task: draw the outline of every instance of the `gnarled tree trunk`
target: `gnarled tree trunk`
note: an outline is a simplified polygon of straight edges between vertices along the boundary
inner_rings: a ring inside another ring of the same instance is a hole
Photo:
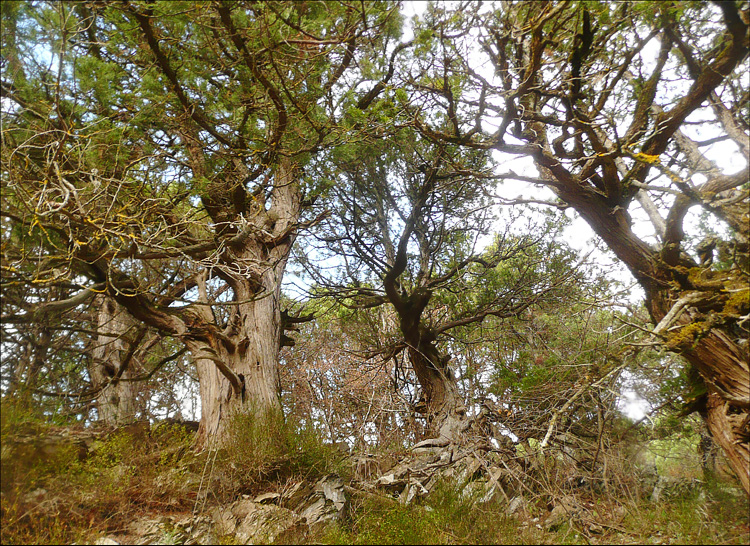
[[[199,373],[202,415],[198,438],[198,447],[219,445],[226,436],[228,419],[235,413],[253,411],[262,413],[270,409],[280,409],[278,361],[281,344],[290,342],[283,334],[284,328],[281,311],[281,285],[283,273],[296,235],[301,203],[297,166],[288,160],[282,160],[275,170],[268,205],[259,199],[241,199],[245,208],[238,211],[231,201],[239,188],[236,179],[231,178],[213,183],[203,200],[217,230],[216,236],[223,250],[214,255],[213,263],[183,282],[187,286],[199,288],[198,302],[176,309],[155,306],[143,295],[113,288],[110,294],[137,319],[183,341],[191,353]],[[209,296],[209,280],[218,280],[231,290],[233,297],[221,301]],[[226,320],[221,322],[214,311],[219,305],[229,309]]]
[[[422,398],[419,409],[427,417],[429,429],[440,441],[459,443],[464,439],[464,434],[471,424],[466,414],[466,408],[459,392],[457,382],[447,363],[449,359],[447,355],[441,356],[435,344],[434,334],[419,323],[422,309],[409,309],[401,315],[401,329],[408,348],[409,361],[416,375],[422,390]]]
[[[500,6],[492,23],[486,25],[482,48],[499,78],[498,83],[472,78],[480,96],[492,97],[506,107],[494,108],[489,100],[460,103],[477,118],[502,116],[496,131],[480,136],[475,121],[457,114],[456,96],[446,102],[443,113],[452,123],[449,130],[442,126],[443,117],[416,115],[414,121],[427,138],[471,147],[532,156],[540,172],[538,179],[506,172],[506,177],[546,185],[567,205],[575,209],[632,273],[646,293],[646,303],[660,339],[671,350],[685,357],[699,373],[706,393],[686,408],[701,411],[714,439],[723,448],[734,471],[750,495],[750,379],[748,347],[748,250],[750,246],[750,216],[748,212],[747,166],[731,174],[704,153],[704,145],[681,130],[688,117],[708,103],[715,117],[705,119],[706,126],[720,127],[721,140],[727,139],[745,153],[750,142],[741,114],[747,93],[742,75],[750,47],[750,17],[735,1],[702,4],[698,27],[670,2],[656,5],[656,18],[624,4],[620,23],[610,26],[612,11],[584,3],[527,2]],[[690,206],[697,206],[731,228],[732,257],[720,268],[711,266],[711,256],[698,245],[699,263],[687,254],[692,248],[682,226]],[[641,70],[644,44],[634,31],[641,25],[651,28],[661,47],[648,76]],[[637,198],[653,224],[658,243],[635,234],[629,211]],[[561,43],[564,35],[573,46],[571,55],[549,55],[550,43]],[[435,56],[436,74],[454,73],[454,59],[444,65]],[[675,87],[668,77],[670,66],[679,66],[683,85]],[[697,27],[711,35],[720,48],[695,37]],[[448,83],[433,93],[450,97]],[[458,73],[471,74],[468,60]],[[597,72],[602,65],[613,69]],[[631,88],[622,92],[625,80]],[[724,147],[732,155],[732,144]]]
[[[209,445],[213,438],[220,443],[225,437],[229,420],[237,412],[256,412],[262,414],[270,410],[281,410],[279,366],[279,349],[286,340],[281,311],[281,282],[291,248],[295,239],[301,203],[297,166],[285,159],[277,168],[268,211],[262,203],[258,208],[247,210],[248,236],[228,249],[225,263],[217,264],[217,269],[223,272],[221,276],[234,293],[227,322],[219,332],[210,305],[196,306],[195,315],[201,336],[185,336],[185,341],[195,359],[200,381],[202,416],[199,432],[199,445]],[[205,275],[198,278],[200,301],[209,304]],[[219,219],[224,210],[213,208],[216,196],[205,199],[209,211]],[[243,269],[241,275],[232,269],[239,263]]]
[[[742,329],[727,312],[730,298],[738,291],[745,291],[746,278],[740,272],[738,281],[727,275],[722,281],[704,282],[699,279],[696,266],[678,253],[682,239],[682,215],[672,214],[669,219],[662,252],[657,252],[647,246],[632,233],[629,216],[620,208],[609,205],[600,197],[572,184],[557,191],[565,200],[573,205],[595,231],[625,264],[646,292],[646,305],[656,326],[655,333],[663,336],[668,347],[684,357],[699,372],[707,392],[694,407],[703,417],[713,438],[724,451],[731,466],[746,492],[750,494],[750,355],[747,344],[741,344]],[[539,154],[538,162],[559,178],[566,175],[549,155]],[[746,221],[738,236],[743,238],[748,229]],[[737,306],[747,312],[747,298]],[[703,267],[701,275],[711,272],[710,268]]]
[[[129,380],[135,376],[134,369],[132,339],[136,324],[125,309],[110,298],[101,295],[96,298],[95,304],[98,308],[98,334],[92,352],[92,363],[89,370],[93,387],[99,390],[96,396],[96,405],[100,422],[113,427],[133,422],[144,408],[143,401],[138,399],[138,383]]]
[[[283,329],[281,321],[280,298],[281,275],[286,261],[285,256],[280,262],[263,274],[263,285],[269,293],[257,300],[237,305],[237,312],[233,318],[232,331],[229,336],[235,343],[225,344],[220,341],[210,344],[204,341],[192,340],[185,341],[195,359],[200,383],[201,417],[199,432],[199,444],[208,445],[214,440],[221,442],[225,436],[227,425],[233,414],[245,412],[262,412],[281,409],[278,361]],[[252,298],[253,292],[242,290],[237,296],[238,301]],[[236,377],[236,381],[230,381],[229,375]]]
[[[745,490],[750,494],[750,354],[746,344],[744,348],[718,327],[712,327],[695,307],[688,304],[679,316],[675,316],[670,344],[677,351],[698,371],[706,387],[706,393],[690,405],[697,410],[703,419],[715,443],[722,448],[730,466],[736,474]],[[665,307],[661,298],[651,297],[649,301],[654,319],[661,321],[672,310]],[[696,292],[691,292],[694,305],[700,305],[701,295]],[[703,294],[703,301],[709,300],[712,294]]]

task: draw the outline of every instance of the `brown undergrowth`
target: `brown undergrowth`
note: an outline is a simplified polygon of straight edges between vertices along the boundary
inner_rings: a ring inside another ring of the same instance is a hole
[[[184,426],[139,424],[114,430],[100,430],[51,424],[30,413],[8,407],[4,401],[2,423],[2,493],[0,497],[1,543],[89,543],[105,535],[130,543],[140,538],[128,534],[127,525],[136,519],[207,514],[211,506],[223,505],[260,492],[282,489],[287,482],[312,481],[334,472],[346,479],[350,498],[344,519],[313,531],[283,534],[277,541],[300,543],[357,544],[528,544],[644,544],[747,544],[750,540],[748,516],[748,499],[728,477],[703,477],[699,465],[688,465],[684,454],[669,460],[659,443],[658,473],[689,486],[667,489],[655,500],[655,483],[644,469],[651,463],[635,457],[633,445],[619,451],[615,446],[600,455],[597,467],[583,473],[552,448],[540,453],[530,444],[509,454],[524,470],[516,481],[505,485],[505,493],[488,499],[464,481],[442,480],[426,495],[406,504],[371,486],[375,476],[363,481],[351,480],[349,457],[340,448],[323,443],[315,432],[287,423],[279,415],[255,419],[240,416],[233,422],[231,436],[221,449],[196,454],[193,449],[194,432]],[[524,500],[515,510],[508,507],[513,497]],[[222,535],[224,543],[234,543],[234,537]]]
[[[200,466],[200,457],[191,452],[193,433],[184,426],[136,424],[112,430],[53,425],[29,413],[24,414],[4,403],[2,427],[2,490],[0,512],[2,519],[2,544],[82,542],[92,533],[111,532],[123,527],[126,522],[137,516],[148,513],[178,511],[192,508],[198,495],[198,484],[184,478],[191,468]]]

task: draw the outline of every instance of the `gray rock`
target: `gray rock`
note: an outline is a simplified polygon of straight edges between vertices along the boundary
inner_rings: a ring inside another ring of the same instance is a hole
[[[527,502],[525,498],[521,496],[517,496],[512,498],[510,502],[506,511],[508,515],[512,515],[520,511],[525,511],[527,504]]]
[[[286,486],[282,491],[280,501],[280,505],[292,510],[297,511],[301,503],[313,492],[314,486],[305,481],[299,481],[299,482]]]
[[[266,543],[273,542],[277,536],[300,522],[301,517],[293,511],[279,506],[262,504],[246,500],[242,500],[234,503],[224,510],[215,509],[212,514],[219,535],[227,536],[234,536],[236,540],[243,544]]]
[[[331,521],[342,519],[348,503],[348,499],[345,493],[343,480],[339,477],[335,475],[329,475],[317,482],[313,489],[313,493],[309,496],[300,508],[299,513],[302,519],[310,526]]]
[[[382,476],[376,480],[376,486],[392,490],[400,490],[404,487],[406,483],[403,479],[397,478],[394,473],[390,473]]]
[[[280,499],[281,495],[275,492],[264,493],[259,495],[254,498],[254,502],[262,504],[274,504]]]
[[[410,504],[415,498],[427,495],[430,491],[421,484],[417,479],[411,479],[399,496],[399,502],[402,504]]]
[[[152,518],[145,518],[132,522],[128,527],[128,533],[135,537],[133,543],[138,545],[197,544],[216,544],[217,538],[214,533],[214,524],[211,518],[200,516],[192,516],[188,515],[181,518],[176,516],[167,516],[156,519]]]
[[[256,543],[268,543],[273,542],[278,535],[297,524],[301,518],[295,513],[287,509],[277,506],[256,504],[256,509],[248,513],[240,523],[235,532],[235,535],[240,542],[245,544]]]
[[[580,508],[574,496],[567,495],[556,501],[555,505],[545,522],[545,526],[547,530],[554,530],[565,522],[569,521],[579,513]]]

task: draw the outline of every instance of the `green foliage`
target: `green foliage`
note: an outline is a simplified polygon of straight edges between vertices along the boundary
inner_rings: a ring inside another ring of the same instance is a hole
[[[4,435],[11,433],[16,430],[24,428],[30,428],[33,430],[38,430],[47,428],[49,424],[46,418],[39,410],[39,406],[35,404],[27,398],[22,396],[15,397],[11,396],[3,396],[0,400],[0,432]]]
[[[442,482],[419,504],[404,505],[395,500],[368,494],[355,498],[350,519],[327,528],[323,534],[315,538],[315,543],[332,544],[627,544],[650,543],[709,544],[717,543],[745,544],[748,537],[747,518],[748,498],[735,487],[719,482],[708,483],[706,487],[667,502],[653,503],[648,500],[629,501],[597,496],[587,499],[587,516],[581,519],[575,517],[552,531],[531,523],[522,516],[507,517],[505,502],[480,503],[470,495],[462,495],[455,483]],[[595,521],[602,524],[596,534],[590,531],[589,524]],[[546,509],[542,508],[533,521],[543,522]]]
[[[438,543],[439,532],[436,526],[436,518],[432,513],[419,506],[402,505],[392,499],[373,497],[363,499],[354,512],[353,520],[348,528],[342,527],[331,530],[326,542],[337,544],[431,544]]]
[[[323,443],[321,434],[311,425],[301,426],[284,418],[280,411],[270,410],[264,413],[243,413],[233,415],[227,428],[227,436],[223,441],[219,459],[220,468],[229,478],[229,491],[254,491],[260,484],[292,477],[314,480],[330,473],[349,474],[349,467],[344,455],[336,445]]]
[[[433,491],[419,504],[404,505],[393,499],[369,495],[356,499],[351,519],[345,523],[329,528],[320,541],[329,544],[498,544],[539,543],[540,535],[535,528],[527,529],[519,528],[518,521],[506,515],[502,502],[478,503],[474,496],[464,493],[456,483],[447,481],[436,484]]]
[[[327,202],[308,218],[330,213],[334,227],[317,240],[331,241],[335,261],[345,256],[353,278],[336,278],[330,286],[344,287],[337,306],[310,334],[334,324],[354,340],[344,350],[374,347],[388,366],[399,325],[379,309],[351,311],[350,307],[377,305],[400,229],[414,219],[412,238],[404,241],[409,265],[396,287],[405,294],[424,288],[430,302],[422,325],[452,362],[470,405],[494,393],[507,428],[529,436],[517,453],[531,459],[555,411],[591,387],[557,424],[597,435],[597,458],[613,435],[605,431],[617,406],[618,373],[640,344],[624,345],[639,323],[610,337],[617,315],[596,306],[607,284],[582,272],[570,247],[550,240],[564,217],[550,217],[518,234],[510,229],[483,252],[479,240],[497,226],[489,207],[499,166],[488,150],[545,156],[528,150],[551,150],[542,140],[577,128],[538,183],[550,185],[603,233],[617,226],[606,222],[629,206],[637,177],[608,175],[607,162],[628,168],[635,156],[646,166],[673,169],[671,180],[693,180],[689,158],[655,129],[680,125],[660,122],[656,106],[685,117],[712,90],[740,120],[747,112],[725,96],[748,97],[740,69],[720,84],[693,84],[690,78],[714,79],[730,40],[725,31],[731,13],[707,2],[509,2],[490,9],[432,3],[415,23],[413,44],[401,50],[382,92],[365,111],[357,105],[372,82],[382,82],[403,22],[396,3],[288,2],[152,2],[2,2],[3,112],[3,258],[3,317],[25,314],[3,332],[3,357],[13,344],[12,365],[2,365],[16,399],[2,396],[2,542],[77,542],[86,525],[166,503],[184,509],[198,497],[188,478],[202,459],[189,452],[193,434],[184,429],[136,427],[121,430],[84,447],[54,426],[70,424],[68,396],[39,397],[37,389],[85,393],[89,319],[25,315],[40,302],[66,301],[84,280],[119,284],[180,316],[170,297],[213,258],[227,260],[220,271],[251,271],[230,258],[237,250],[224,237],[253,218],[244,197],[272,194],[276,163],[290,158],[301,171],[299,185],[307,203],[320,196]],[[443,483],[422,507],[369,498],[360,501],[351,522],[329,532],[333,542],[441,542],[530,541],[538,536],[517,531],[498,506],[480,505]],[[231,494],[290,478],[310,478],[348,471],[345,456],[308,422],[304,427],[279,413],[234,415],[218,466]],[[667,347],[690,352],[716,327],[739,339],[750,304],[739,247],[724,243],[714,264],[683,271],[692,288],[713,292],[711,319],[670,330]],[[653,527],[673,539],[695,542],[737,539],[712,523],[715,506],[729,507],[718,516],[732,522],[747,503],[732,503],[723,488],[709,484],[704,492],[663,506],[637,505],[626,527],[649,541]],[[678,414],[668,414],[648,432],[647,457],[664,477],[698,473],[696,426]],[[633,364],[652,363],[651,396],[691,403],[705,394],[706,384],[692,367],[671,373],[669,361],[653,353]],[[590,11],[595,31],[594,51],[582,61],[583,96],[570,98],[569,70]],[[619,256],[650,256],[644,262],[658,264],[658,253],[614,233],[610,238]],[[651,45],[676,41],[663,70],[649,74]],[[40,493],[70,501],[70,512],[36,512]],[[206,215],[208,198],[242,188],[211,219]],[[473,60],[486,53],[498,79],[482,82]],[[70,332],[31,355],[43,329]],[[645,124],[619,136],[609,130],[644,113]],[[715,215],[706,213],[697,233],[735,237],[714,228]],[[342,252],[340,233],[348,206],[353,244]],[[628,143],[658,143],[650,153],[622,155]],[[652,272],[630,264],[639,279],[665,280],[656,264]],[[579,539],[570,529],[544,537],[556,543]],[[686,252],[701,238],[691,233],[678,245]],[[438,178],[425,185],[430,167],[443,161]],[[297,229],[262,243],[267,251]],[[509,133],[484,134],[498,121]],[[669,165],[661,165],[656,149],[670,153]],[[144,360],[154,366],[162,357],[153,350]],[[485,48],[463,50],[465,37]],[[322,299],[309,306],[316,312],[330,304]],[[171,249],[208,248],[193,255]],[[418,139],[414,128],[434,128]],[[168,256],[135,263],[143,255]],[[363,426],[375,407],[371,396]],[[657,208],[668,213],[660,193]]]
[[[650,432],[651,438],[645,442],[644,460],[655,465],[660,476],[688,478],[702,478],[701,463],[698,449],[701,437],[699,431],[703,425],[699,421],[698,416],[680,417],[671,414],[666,414],[657,420]]]
[[[46,543],[87,542],[86,537],[108,525],[125,522],[144,509],[166,505],[191,507],[197,493],[197,480],[185,484],[174,472],[184,475],[195,457],[189,450],[194,434],[181,426],[159,425],[151,428],[144,424],[131,426],[95,440],[86,430],[63,429],[41,422],[33,423],[24,417],[23,425],[4,423],[2,430],[2,543]],[[76,440],[77,435],[89,439],[90,447]]]

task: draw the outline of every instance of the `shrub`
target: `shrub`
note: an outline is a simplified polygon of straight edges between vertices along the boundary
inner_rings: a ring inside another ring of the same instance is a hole
[[[534,537],[527,537],[518,530],[518,522],[506,515],[504,507],[496,502],[479,503],[476,495],[464,494],[465,490],[452,480],[437,483],[428,496],[422,499],[422,504],[404,505],[393,499],[367,494],[363,494],[354,499],[351,519],[348,523],[332,527],[322,539],[324,543],[343,544],[459,544],[515,543],[519,540],[532,543],[538,540]]]
[[[159,425],[151,428],[145,423],[125,427],[95,441],[90,431],[79,430],[71,436],[71,429],[62,430],[43,422],[35,421],[31,414],[17,412],[10,418],[4,414],[2,432],[3,447],[2,470],[2,543],[60,543],[83,542],[94,533],[100,533],[130,520],[145,508],[163,509],[164,505],[192,507],[196,492],[186,491],[185,479],[161,480],[167,487],[155,487],[160,478],[185,468],[194,458],[189,449],[193,434],[180,427]],[[77,435],[89,437],[89,448],[80,440],[75,439]]]
[[[286,420],[281,412],[276,410],[263,413],[255,412],[237,414],[232,417],[228,427],[228,433],[219,454],[220,471],[227,476],[231,485],[228,493],[253,492],[268,481],[283,481],[292,477],[314,480],[330,473],[347,474],[348,468],[344,454],[334,445],[323,442],[319,433],[311,426],[301,427],[292,421]]]

